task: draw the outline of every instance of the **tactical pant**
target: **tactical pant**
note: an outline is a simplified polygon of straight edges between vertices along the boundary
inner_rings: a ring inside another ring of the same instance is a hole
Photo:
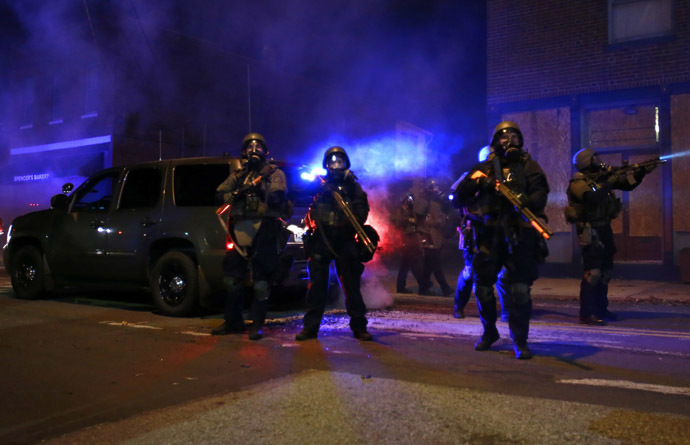
[[[473,253],[466,248],[463,252],[464,266],[458,277],[454,301],[455,306],[461,309],[465,307],[469,301],[474,285],[474,278],[472,268]],[[506,270],[502,269],[498,277],[496,284],[496,292],[499,298],[501,309],[501,316],[507,318],[509,313],[509,308],[511,303],[510,288],[510,284],[506,282]]]
[[[253,322],[252,327],[257,329],[264,325],[270,291],[270,284],[279,266],[279,253],[277,236],[280,222],[268,219],[263,221],[253,241],[252,246],[245,251],[246,257],[242,256],[236,248],[227,252],[222,265],[227,292],[226,297],[224,318],[228,324],[237,327],[243,326],[242,312],[247,294],[247,282],[251,283],[252,289],[252,301],[249,311],[249,317]]]
[[[314,235],[314,244],[308,264],[310,280],[306,301],[307,305],[307,311],[303,319],[303,329],[316,333],[319,329],[326,305],[329,280],[329,266],[331,261],[335,261],[336,270],[344,293],[346,310],[350,319],[350,327],[353,332],[364,331],[367,325],[366,308],[360,289],[361,277],[365,267],[358,259],[358,249],[353,236],[329,237],[328,241],[335,252],[331,252],[321,238],[321,234],[318,229]]]
[[[441,248],[424,248],[424,262],[422,275],[423,279],[426,284],[423,290],[429,289],[432,286],[431,277],[432,273],[441,288],[443,294],[447,295],[451,293],[452,289],[447,282],[441,265]]]
[[[608,309],[608,284],[610,280],[613,266],[613,259],[616,251],[613,232],[610,224],[593,227],[592,243],[582,247],[584,274],[580,288],[580,317],[585,318],[592,315],[603,318]]]
[[[503,267],[504,269],[499,287],[505,293],[504,298],[508,303],[508,320],[511,337],[516,344],[526,344],[529,331],[529,322],[532,310],[531,286],[538,277],[537,234],[536,230],[530,227],[520,227],[515,229],[515,233],[506,233],[504,227],[488,225],[476,231],[476,240],[479,251],[475,256],[472,263],[474,273],[476,298],[480,317],[485,333],[497,331],[495,325],[497,317],[496,300],[493,288]]]
[[[416,235],[411,235],[405,242],[400,250],[401,256],[401,260],[398,272],[396,284],[396,289],[398,292],[403,291],[406,287],[407,276],[409,271],[411,271],[418,284],[418,290],[426,286],[422,274],[422,257],[423,255],[421,246],[416,240]]]

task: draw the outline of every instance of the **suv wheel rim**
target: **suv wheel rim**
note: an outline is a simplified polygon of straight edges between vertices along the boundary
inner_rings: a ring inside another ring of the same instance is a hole
[[[23,288],[28,288],[35,282],[37,274],[37,270],[36,266],[32,263],[23,263],[18,266],[16,273],[16,279],[18,284]]]
[[[162,273],[159,279],[159,285],[161,296],[166,303],[172,306],[176,306],[184,302],[187,285],[186,277],[176,268],[170,268]]]

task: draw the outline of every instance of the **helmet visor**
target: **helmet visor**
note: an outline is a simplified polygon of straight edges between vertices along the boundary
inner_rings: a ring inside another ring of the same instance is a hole
[[[328,170],[341,170],[345,169],[346,163],[345,158],[341,155],[336,153],[332,155],[328,158],[326,162],[326,166]]]

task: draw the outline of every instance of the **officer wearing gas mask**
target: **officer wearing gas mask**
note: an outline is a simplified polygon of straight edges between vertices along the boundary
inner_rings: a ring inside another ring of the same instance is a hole
[[[287,189],[285,173],[267,161],[268,148],[263,136],[258,133],[249,133],[243,140],[241,148],[243,167],[233,172],[229,176],[216,190],[218,200],[231,205],[228,229],[235,247],[228,251],[222,264],[227,293],[225,306],[224,323],[212,331],[212,335],[223,335],[243,332],[245,328],[242,312],[248,282],[253,292],[249,314],[252,321],[249,332],[249,339],[254,340],[262,339],[271,281],[279,266],[279,257],[282,246],[280,234],[283,229],[280,218],[285,210]]]
[[[454,299],[453,318],[465,318],[464,310],[472,294],[474,286],[474,275],[472,267],[472,261],[478,250],[474,243],[474,233],[483,222],[483,215],[479,206],[472,205],[465,207],[460,207],[459,211],[461,218],[458,228],[459,236],[459,248],[462,252],[463,260],[463,268],[458,275]],[[502,322],[507,322],[511,298],[509,297],[510,284],[505,282],[507,272],[503,268],[496,283],[496,291],[500,301]],[[493,149],[488,145],[481,148],[478,154],[478,161],[482,162],[493,159]],[[470,172],[466,172],[450,187],[454,197],[458,185]]]
[[[501,269],[505,268],[502,284],[507,287],[506,296],[510,298],[508,321],[516,359],[530,359],[532,355],[527,343],[532,306],[531,287],[538,276],[538,263],[545,261],[546,247],[541,237],[530,223],[526,222],[507,199],[497,191],[496,186],[499,181],[518,195],[525,206],[538,216],[545,219],[544,209],[546,205],[549,188],[546,176],[537,162],[523,150],[523,137],[519,126],[513,122],[504,121],[495,128],[490,145],[495,156],[478,164],[460,181],[455,192],[453,204],[457,207],[478,206],[483,221],[476,226],[473,235],[476,254],[472,257],[472,271],[475,283],[475,291],[483,332],[480,339],[474,346],[477,351],[486,351],[498,340],[496,300],[493,288]]]
[[[415,213],[415,195],[411,189],[405,195],[400,205],[391,213],[391,221],[395,227],[399,228],[401,235],[401,244],[399,250],[400,263],[396,283],[396,289],[397,293],[412,293],[406,286],[408,272],[411,271],[418,284],[418,289],[422,289],[426,287],[422,277],[423,267],[423,248],[418,228],[422,225],[421,217]]]
[[[449,225],[448,211],[450,206],[448,198],[440,189],[436,180],[428,180],[422,197],[418,201],[419,205],[414,210],[422,215],[422,223],[419,229],[424,254],[422,276],[419,293],[421,295],[436,295],[432,290],[432,283],[431,278],[432,274],[437,281],[443,295],[450,295],[453,290],[446,280],[441,263],[441,250],[443,246],[445,234]]]
[[[350,326],[355,338],[364,341],[374,340],[367,330],[366,307],[360,290],[361,276],[364,270],[355,238],[356,231],[333,198],[333,191],[339,192],[361,226],[366,221],[369,211],[367,195],[363,190],[356,177],[350,170],[350,161],[343,147],[333,146],[326,151],[323,160],[323,166],[327,173],[305,219],[310,230],[305,239],[305,249],[309,259],[308,266],[310,281],[307,296],[307,311],[303,319],[303,328],[296,336],[297,342],[317,338],[322,318],[325,310],[329,280],[329,264],[334,261],[345,297],[345,306],[350,319]]]
[[[598,154],[592,148],[583,148],[573,156],[573,164],[578,171],[574,174],[567,189],[568,205],[565,210],[565,217],[568,222],[575,224],[582,253],[584,273],[580,289],[580,323],[591,325],[605,325],[607,320],[616,320],[617,316],[608,310],[608,284],[611,278],[614,257],[616,250],[611,223],[620,213],[622,206],[620,198],[616,197],[614,190],[631,191],[641,183],[645,175],[654,169],[656,165],[638,168],[632,168],[626,171],[617,173],[600,160]]]

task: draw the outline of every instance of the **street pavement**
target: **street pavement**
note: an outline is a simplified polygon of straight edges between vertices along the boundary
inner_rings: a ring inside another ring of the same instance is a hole
[[[686,443],[683,434],[687,433],[688,418],[664,414],[648,414],[595,404],[533,398],[363,375],[314,369],[267,381],[238,392],[227,393],[160,410],[144,412],[131,418],[98,425],[44,442],[50,444],[122,443],[137,444],[168,443],[320,443],[329,444],[352,443],[380,444],[417,443],[523,443],[542,444],[565,443],[607,444],[622,443]],[[611,302],[690,306],[690,284],[634,280],[613,280],[608,290]],[[394,293],[397,270],[370,263],[370,275],[363,287],[365,294],[381,293],[383,306],[399,303],[431,304],[451,308],[453,296],[427,296]],[[532,290],[535,307],[554,302],[577,304],[580,280],[575,278],[545,278],[536,281]],[[457,269],[447,264],[446,277],[453,286],[457,277]],[[649,424],[664,424],[652,433],[643,431]],[[0,269],[0,281],[8,282],[7,273]],[[627,428],[619,432],[612,430],[625,423]],[[513,410],[517,405],[524,408],[520,413]],[[640,441],[643,436],[653,441]]]
[[[355,374],[314,369],[261,383],[238,392],[227,393],[160,410],[145,412],[128,419],[98,425],[44,442],[49,444],[114,443],[143,444],[161,443],[174,444],[199,443],[215,444],[236,443],[313,443],[336,444],[353,443],[376,444],[423,443],[517,443],[542,444],[567,443],[607,444],[628,443],[685,443],[689,418],[657,413],[649,414],[596,404],[533,398]],[[690,284],[632,280],[613,280],[608,293],[612,302],[690,306]],[[372,265],[372,274],[365,282],[362,290],[383,291],[391,298],[385,303],[418,303],[452,307],[453,296],[427,296],[394,293],[397,270]],[[540,278],[532,288],[535,307],[559,301],[577,305],[579,278]],[[454,283],[453,270],[445,272],[449,282]],[[647,430],[650,424],[660,424],[664,427]],[[516,406],[524,407],[519,413],[514,410]]]

